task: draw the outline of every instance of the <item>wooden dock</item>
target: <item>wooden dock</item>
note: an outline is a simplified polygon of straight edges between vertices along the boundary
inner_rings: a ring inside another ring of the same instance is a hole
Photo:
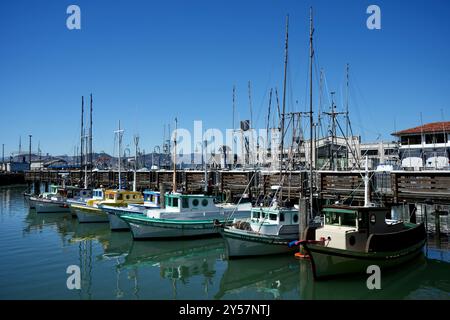
[[[371,199],[380,201],[387,205],[394,205],[404,203],[420,202],[435,204],[450,205],[450,171],[393,171],[391,172],[370,172],[371,177],[370,194]],[[254,197],[271,194],[271,186],[280,184],[279,171],[225,170],[207,170],[207,177],[208,193],[230,193],[238,196],[246,191]],[[354,171],[316,171],[315,176],[315,185],[314,196],[321,200],[331,201],[351,199],[356,202],[364,200],[364,184],[363,180],[364,172]],[[77,171],[29,171],[25,173],[25,181],[30,184],[35,183],[51,183],[62,184],[63,176],[67,185],[82,185],[84,178],[84,172]],[[172,170],[155,170],[157,171],[137,172],[137,190],[151,189],[158,191],[163,184],[168,191],[172,186]],[[308,171],[293,171],[286,174],[283,185],[283,196],[296,201],[301,195],[308,196]],[[205,187],[205,172],[196,170],[177,171],[177,186],[185,192],[190,193],[203,192]],[[116,187],[118,183],[118,171],[95,171],[89,174],[89,184],[96,187]],[[122,183],[131,189],[133,180],[133,172],[122,172]]]

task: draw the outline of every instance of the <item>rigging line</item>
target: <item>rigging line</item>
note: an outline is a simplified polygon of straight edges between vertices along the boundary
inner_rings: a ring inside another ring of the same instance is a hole
[[[355,155],[355,151],[357,150],[353,150],[353,147],[352,149],[348,142],[348,141],[347,137],[345,140],[346,144],[348,147],[351,153],[355,160],[356,158],[357,160],[357,156]],[[343,136],[344,134],[344,133],[341,126],[340,125],[339,121],[336,121],[336,123],[338,127],[342,134]],[[358,160],[357,165],[360,170],[362,170],[361,165]]]

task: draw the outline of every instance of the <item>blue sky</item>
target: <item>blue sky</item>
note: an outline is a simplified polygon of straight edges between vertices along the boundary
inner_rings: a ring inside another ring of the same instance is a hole
[[[0,143],[5,143],[5,155],[18,150],[19,135],[24,149],[28,149],[28,133],[33,135],[34,151],[39,140],[42,151],[54,154],[72,154],[79,141],[81,96],[94,95],[94,151],[113,152],[114,131],[120,118],[125,131],[124,142],[129,145],[135,132],[141,135],[141,148],[150,151],[162,141],[164,126],[178,117],[180,127],[192,129],[194,120],[202,120],[205,128],[227,129],[231,126],[232,86],[237,87],[237,111],[239,118],[249,118],[247,82],[252,81],[253,115],[257,127],[263,127],[270,87],[282,88],[285,14],[290,14],[290,60],[288,78],[288,110],[304,111],[307,104],[308,32],[308,9],[314,7],[316,68],[324,68],[328,91],[335,91],[338,108],[343,109],[345,65],[350,63],[350,109],[353,128],[365,141],[390,140],[395,127],[401,129],[419,125],[421,112],[423,122],[439,121],[450,116],[450,22],[448,18],[450,2],[444,0],[386,1],[227,0],[157,1],[44,0],[40,1],[6,0],[0,2]],[[81,7],[81,30],[67,30],[66,25],[66,9],[71,3]],[[366,9],[371,3],[381,7],[381,30],[368,30]],[[318,79],[314,73],[314,109],[318,106]],[[322,108],[328,108],[327,97]]]

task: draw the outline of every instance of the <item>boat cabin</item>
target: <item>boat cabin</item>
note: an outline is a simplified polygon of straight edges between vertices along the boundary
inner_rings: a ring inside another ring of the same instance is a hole
[[[298,210],[281,209],[261,208],[255,208],[251,210],[251,222],[261,223],[263,221],[270,224],[285,225],[294,225],[299,223],[299,214]]]
[[[104,189],[94,189],[93,191],[92,198],[95,200],[103,200],[105,195]]]
[[[144,206],[149,207],[160,207],[160,192],[153,191],[149,190],[145,190],[143,193],[144,201]]]
[[[390,219],[390,210],[386,208],[374,207],[357,207],[335,206],[332,206],[323,208],[324,220],[324,226],[315,230],[315,236],[316,240],[325,239],[325,245],[335,248],[361,251],[365,250],[368,237],[372,234],[380,234],[398,232],[404,229],[403,222]]]
[[[166,193],[165,198],[165,205],[166,211],[173,212],[192,212],[199,211],[204,212],[217,210],[215,203],[215,197],[206,195],[187,195],[175,193]]]
[[[139,192],[124,190],[106,190],[105,193],[105,199],[106,201],[119,202],[141,202],[143,201],[143,197],[141,193]]]

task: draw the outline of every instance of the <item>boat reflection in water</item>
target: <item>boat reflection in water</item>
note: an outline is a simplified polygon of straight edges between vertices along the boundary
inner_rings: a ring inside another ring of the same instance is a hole
[[[149,242],[135,241],[132,244],[130,250],[118,268],[122,269],[126,269],[135,273],[139,270],[159,268],[159,274],[161,279],[170,280],[171,294],[171,298],[179,298],[179,291],[190,287],[188,291],[193,289],[197,285],[200,278],[200,288],[203,292],[204,298],[210,298],[209,293],[210,287],[214,285],[213,281],[216,276],[216,262],[224,260],[224,243],[222,239],[218,237],[217,238],[175,241],[153,241]],[[141,277],[139,281],[147,286],[153,284]]]
[[[359,299],[363,300],[372,299],[376,300],[381,299],[450,299],[450,278],[444,276],[450,269],[450,263],[432,259],[428,259],[423,256],[420,256],[415,259],[395,269],[393,269],[381,274],[381,290],[371,290],[367,288],[367,281],[370,274],[358,276],[351,276],[323,281],[309,281],[305,283],[305,279],[301,278],[299,286],[303,289],[299,298],[302,299]],[[301,264],[308,264],[308,261],[300,261]]]
[[[299,262],[292,256],[282,256],[276,256],[258,257],[227,261],[227,267],[220,281],[220,287],[217,293],[214,297],[216,299],[298,299],[299,294],[298,287],[300,272]],[[308,268],[304,268],[304,272],[309,272],[312,280],[312,274]]]

